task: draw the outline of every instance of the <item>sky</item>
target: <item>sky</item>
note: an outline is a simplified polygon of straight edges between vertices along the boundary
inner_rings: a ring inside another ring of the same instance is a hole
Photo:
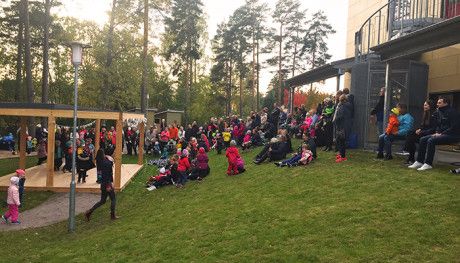
[[[345,58],[345,52],[348,0],[300,0],[304,9],[308,9],[308,12],[311,14],[319,10],[323,10],[327,16],[330,23],[337,32],[329,38],[328,43],[329,49],[332,56],[331,61]],[[108,21],[108,16],[107,12],[111,7],[111,0],[63,0],[64,6],[55,12],[61,12],[61,15],[70,15],[83,20],[90,20],[102,25]],[[245,0],[203,0],[205,11],[207,15],[208,29],[209,37],[212,38],[216,31],[218,24],[225,20],[239,7],[244,4]],[[262,92],[266,91],[270,80],[272,76],[271,69],[266,68],[261,70],[260,88]],[[321,87],[321,91],[331,93],[335,91],[336,87],[336,79],[327,80],[323,87]],[[277,0],[261,0],[261,2],[266,2],[273,11]]]

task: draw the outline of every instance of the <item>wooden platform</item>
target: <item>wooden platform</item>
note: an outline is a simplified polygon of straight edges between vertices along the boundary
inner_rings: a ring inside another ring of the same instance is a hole
[[[54,187],[46,187],[47,168],[47,164],[43,164],[41,165],[26,169],[26,181],[25,185],[26,191],[42,191],[65,192],[69,192],[71,177],[71,172],[64,173],[61,171],[55,172],[54,179]],[[122,191],[139,171],[142,167],[142,165],[132,164],[121,164],[121,187],[115,191]],[[100,185],[96,183],[96,170],[95,168],[88,171],[88,176],[86,179],[86,183],[77,184],[76,189],[77,192],[87,192],[98,193],[100,190]],[[10,179],[15,173],[0,177],[0,190],[6,190],[10,184]],[[77,174],[75,180],[77,180],[78,176]]]

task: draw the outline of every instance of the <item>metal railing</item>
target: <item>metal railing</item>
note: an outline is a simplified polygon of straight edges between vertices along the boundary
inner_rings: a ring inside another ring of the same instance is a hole
[[[452,17],[460,15],[460,0],[390,0],[387,4],[383,6],[375,12],[369,17],[355,34],[355,56],[357,60],[361,60],[370,53],[370,48],[372,47],[400,37],[420,29]]]

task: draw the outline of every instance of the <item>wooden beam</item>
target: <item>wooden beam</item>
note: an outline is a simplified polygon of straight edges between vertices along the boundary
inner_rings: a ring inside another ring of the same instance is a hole
[[[28,116],[43,117],[47,117],[51,114],[51,110],[47,109],[27,109],[7,108],[1,108],[0,111],[0,115],[9,116]]]
[[[18,139],[19,141],[19,168],[25,170],[26,166],[26,148],[27,132],[26,134],[27,126],[27,118],[25,117],[20,117],[20,135]]]
[[[138,125],[139,135],[138,155],[138,165],[143,165],[144,144],[145,138],[145,126],[144,122],[140,122]]]
[[[121,185],[121,175],[122,155],[122,150],[123,146],[122,141],[123,118],[122,113],[119,113],[119,118],[116,123],[116,137],[115,158],[114,157],[115,164],[115,172],[114,185],[115,189],[120,189]]]
[[[101,121],[100,119],[96,119],[95,122],[95,142],[94,142],[96,153],[99,150],[100,146],[100,135],[101,125]]]
[[[48,116],[48,131],[47,152],[47,173],[46,186],[51,188],[54,184],[54,167],[55,145],[55,126],[56,124],[55,117],[51,115],[52,116]]]

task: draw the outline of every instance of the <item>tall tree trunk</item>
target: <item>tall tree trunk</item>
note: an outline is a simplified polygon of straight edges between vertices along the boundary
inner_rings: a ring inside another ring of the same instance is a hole
[[[284,24],[280,23],[279,48],[279,65],[278,74],[279,82],[278,95],[278,99],[279,105],[282,105],[282,77],[281,73],[282,69],[282,51],[283,33],[283,25]]]
[[[260,95],[259,88],[260,72],[259,55],[259,41],[257,38],[256,47],[256,68],[257,73],[256,90],[256,110],[259,111],[260,109]]]
[[[232,112],[232,104],[231,106],[232,100],[232,73],[233,67],[232,62],[230,59],[229,66],[229,77],[228,94],[228,109],[229,107],[228,113],[229,116]]]
[[[107,36],[107,52],[106,56],[105,69],[103,79],[103,87],[102,94],[101,103],[104,109],[107,109],[108,96],[111,91],[111,68],[113,60],[113,39],[114,29],[115,15],[117,0],[112,0],[112,10],[110,16],[109,24],[109,28]]]
[[[24,17],[23,15],[24,21],[24,29],[25,51],[25,59],[26,75],[27,97],[27,102],[29,103],[33,103],[34,101],[34,91],[32,73],[31,47],[30,34],[29,15],[28,0],[23,0],[23,7]]]
[[[45,0],[45,15],[44,28],[43,45],[42,78],[42,95],[41,102],[45,104],[49,103],[49,40],[50,18],[50,11],[51,5],[50,0]],[[41,118],[42,127],[46,127],[47,122],[47,118]]]
[[[239,115],[242,119],[243,117],[243,76],[241,72],[240,71],[239,78]]]
[[[49,41],[50,19],[50,11],[51,5],[50,0],[45,0],[45,16],[44,27],[43,50],[43,58],[42,81],[42,103],[48,103],[49,101]]]
[[[28,0],[23,0],[22,8],[23,7],[24,30],[25,50],[25,58],[24,56],[26,71],[26,76],[27,98],[27,103],[34,103],[34,91],[32,73],[32,65],[30,35],[29,13]],[[33,137],[35,134],[35,121],[33,117],[29,117],[29,123],[30,127],[29,130]]]
[[[148,0],[144,0],[144,14],[143,21],[144,25],[143,46],[143,52],[142,56],[143,62],[142,79],[141,86],[141,112],[145,114],[147,109],[146,108],[146,95],[147,81],[148,83],[147,76],[147,65],[148,43],[148,24],[149,20],[148,7]]]
[[[255,35],[253,32],[252,37],[252,56],[253,54],[252,63],[252,89],[251,87],[252,99],[258,99],[256,98],[255,98],[255,94],[256,76],[255,68],[256,60],[256,46],[255,39]],[[254,103],[251,103],[251,109],[254,110]]]
[[[19,11],[18,32],[17,41],[18,41],[16,72],[16,83],[15,98],[15,102],[19,102],[22,98],[22,94],[24,94],[22,91],[22,81],[23,59],[24,38],[23,19],[23,8],[24,10],[22,1],[19,4]]]
[[[194,83],[197,83],[197,61],[196,59],[192,60],[194,61]]]

